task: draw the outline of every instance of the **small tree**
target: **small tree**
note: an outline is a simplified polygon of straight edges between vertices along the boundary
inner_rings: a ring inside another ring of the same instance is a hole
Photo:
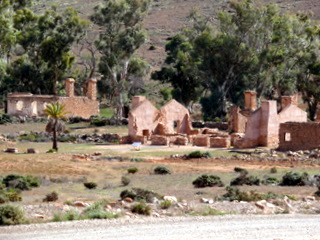
[[[47,105],[47,107],[44,111],[48,116],[50,118],[46,126],[46,132],[53,133],[53,144],[52,148],[56,151],[58,151],[57,140],[57,132],[60,132],[64,130],[64,125],[63,121],[60,120],[65,119],[66,119],[66,115],[67,113],[65,110],[65,106],[63,105],[58,102]]]

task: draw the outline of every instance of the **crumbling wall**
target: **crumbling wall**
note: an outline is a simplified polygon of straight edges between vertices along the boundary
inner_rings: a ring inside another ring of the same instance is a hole
[[[246,116],[245,116],[241,113],[240,112],[241,109],[237,106],[233,106],[231,109],[230,114],[230,116],[228,120],[228,132],[234,133],[232,132],[239,133],[244,133],[246,128],[247,118]]]
[[[7,114],[14,116],[45,116],[44,110],[46,107],[46,105],[55,102],[59,102],[65,105],[65,109],[67,113],[67,116],[71,117],[77,116],[85,118],[89,118],[91,115],[95,115],[99,114],[99,103],[96,99],[96,80],[91,78],[88,82],[88,89],[89,89],[87,98],[83,96],[78,97],[74,96],[74,79],[68,78],[66,81],[66,97],[63,97],[51,95],[34,95],[30,93],[9,93],[7,96]]]
[[[67,112],[67,116],[70,117],[80,116],[84,118],[88,118],[93,115],[98,115],[99,113],[99,102],[95,100],[90,99],[86,97],[58,97],[58,102],[65,105],[65,108]]]
[[[320,123],[305,122],[301,123],[291,122],[287,122],[289,123],[284,123],[280,124],[279,137],[279,151],[287,151],[310,150],[315,149],[320,147]]]

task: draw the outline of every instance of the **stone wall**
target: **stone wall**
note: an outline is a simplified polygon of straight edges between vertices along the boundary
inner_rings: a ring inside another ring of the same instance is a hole
[[[316,123],[306,122],[302,123],[291,122],[285,123],[280,124],[279,137],[280,142],[279,143],[279,151],[287,151],[310,150],[315,149],[320,147],[320,123]]]
[[[192,142],[194,146],[200,146],[209,147],[210,145],[210,136],[208,135],[197,135],[192,138]]]
[[[228,137],[211,137],[210,140],[210,147],[213,148],[230,148],[230,138]]]

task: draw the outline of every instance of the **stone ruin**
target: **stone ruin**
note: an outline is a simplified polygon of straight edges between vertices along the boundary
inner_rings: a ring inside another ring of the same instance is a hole
[[[66,96],[42,95],[34,95],[30,93],[9,93],[7,96],[7,114],[18,117],[30,117],[35,116],[37,117],[46,116],[43,110],[46,108],[46,105],[54,102],[58,102],[65,105],[68,117],[79,117],[88,118],[93,115],[99,115],[99,103],[96,99],[97,96],[96,79],[90,79],[87,84],[87,92],[86,96],[74,96],[74,85],[75,79],[69,78],[65,80],[66,86]]]
[[[245,94],[245,109],[242,110],[236,106],[232,107],[228,123],[229,125],[229,131],[231,134],[231,144],[236,148],[253,148],[258,146],[275,147],[279,145],[279,133],[280,125],[287,122],[295,122],[300,124],[307,121],[307,113],[297,106],[297,100],[296,96],[283,96],[281,100],[281,111],[278,112],[276,101],[262,101],[260,108],[257,108],[256,92],[248,91],[243,94]]]
[[[230,147],[230,137],[228,133],[219,131],[218,129],[210,129],[206,128],[198,129],[193,129],[189,112],[186,108],[175,100],[170,101],[158,110],[149,100],[142,96],[135,96],[132,100],[132,109],[129,113],[128,126],[128,136],[122,138],[122,143],[141,142],[143,145],[150,141],[152,145],[169,145],[173,144],[180,145],[186,145],[190,143],[196,146],[215,147],[227,148]]]

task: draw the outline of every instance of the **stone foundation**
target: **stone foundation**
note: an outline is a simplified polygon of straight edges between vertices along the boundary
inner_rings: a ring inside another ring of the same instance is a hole
[[[218,137],[211,137],[210,140],[210,147],[213,148],[230,148],[230,138]]]
[[[151,145],[163,145],[168,146],[170,141],[170,138],[166,136],[157,135],[153,135],[151,138]]]
[[[210,139],[209,135],[197,135],[193,137],[192,142],[194,146],[200,146],[209,147],[210,145]]]

